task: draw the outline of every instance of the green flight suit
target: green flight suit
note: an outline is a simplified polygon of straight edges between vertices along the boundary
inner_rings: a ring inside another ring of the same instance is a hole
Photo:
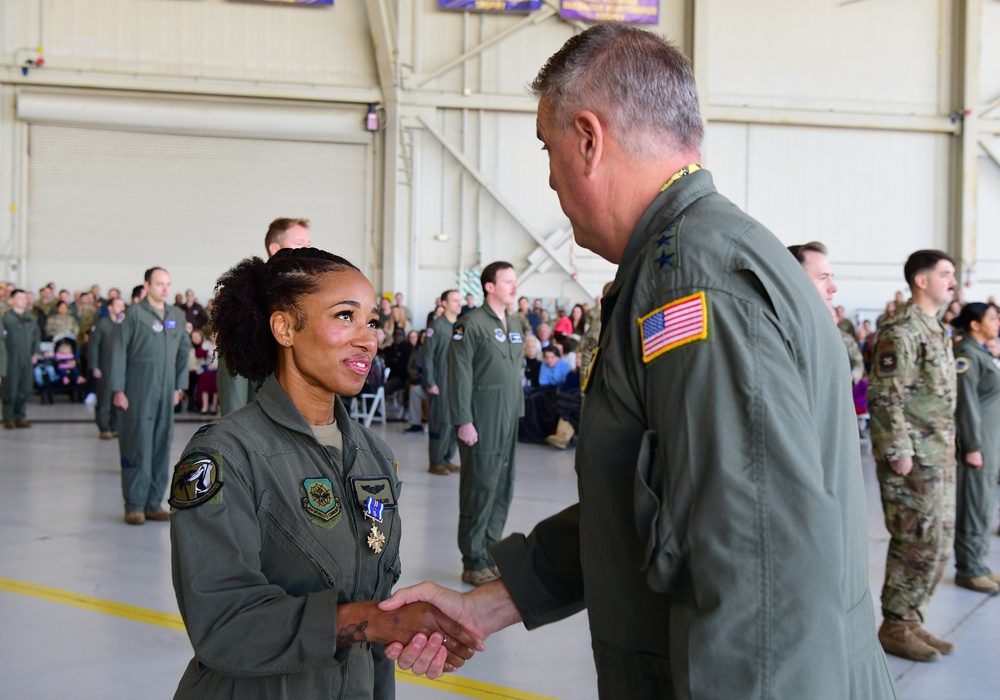
[[[7,371],[2,390],[2,410],[4,422],[17,422],[26,420],[26,405],[33,388],[32,370],[33,366],[32,358],[40,353],[40,332],[36,317],[27,310],[20,315],[12,309],[2,316],[2,334],[7,356]]]
[[[957,400],[956,415],[957,437],[955,557],[956,555],[956,577],[968,579],[988,575],[991,570],[984,560],[989,552],[990,535],[989,528],[992,509],[996,501],[997,480],[1000,469],[1000,360],[996,359],[972,337],[966,336],[954,348],[957,379]],[[977,470],[965,463],[965,454],[978,451],[982,453],[983,467]]]
[[[257,393],[255,384],[244,377],[238,375],[234,376],[229,374],[224,358],[221,354],[218,356],[217,387],[221,417],[232,413],[255,400]]]
[[[87,352],[88,364],[91,371],[96,368],[100,371],[101,377],[95,381],[96,396],[95,421],[100,432],[119,432],[122,410],[112,404],[111,378],[112,364],[111,360],[114,342],[114,335],[118,325],[124,318],[124,313],[119,321],[106,316],[99,319],[90,333]]]
[[[174,392],[186,388],[188,380],[188,362],[191,346],[190,339],[185,330],[185,314],[174,305],[166,304],[163,318],[146,299],[126,309],[125,317],[115,333],[111,361],[111,392],[124,391],[129,403],[128,410],[123,413],[119,435],[122,475],[122,485],[126,511],[148,511],[160,509],[170,474],[170,452],[174,422]]]
[[[867,395],[873,451],[876,463],[886,526],[890,534],[885,580],[881,597],[884,617],[891,620],[922,622],[932,594],[942,577],[953,546],[955,525],[955,436],[956,377],[950,337],[939,319],[926,315],[914,302],[907,302],[876,333]],[[911,456],[914,467],[905,477],[891,470],[888,462]]]
[[[896,694],[879,644],[868,581],[866,502],[851,385],[841,340],[827,309],[797,262],[772,234],[715,191],[709,172],[701,170],[676,180],[651,203],[628,242],[611,289],[603,299],[601,335],[584,402],[576,458],[580,503],[538,524],[530,536],[511,535],[492,549],[502,576],[528,628],[560,619],[587,607],[601,698],[648,700],[754,698],[758,700],[892,698]]]
[[[397,507],[400,490],[394,459],[388,445],[349,417],[339,397],[334,412],[343,437],[343,452],[320,443],[298,410],[273,376],[264,383],[254,405],[196,431],[175,468],[171,492],[171,543],[173,582],[179,608],[195,653],[179,684],[175,699],[309,700],[322,698],[388,700],[394,697],[394,664],[385,657],[382,644],[364,643],[336,649],[338,604],[386,598],[400,575],[401,522]],[[367,542],[374,522],[363,515],[369,495],[383,503],[382,521],[375,526],[385,538],[381,553]]]
[[[524,346],[520,323],[515,315],[505,314],[506,328],[492,309],[485,303],[461,317],[454,325],[448,352],[448,399],[452,423],[456,426],[472,422],[478,433],[478,442],[470,447],[459,441],[461,464],[459,491],[459,516],[458,541],[465,570],[476,571],[495,565],[488,547],[500,539],[507,518],[513,490],[518,420],[524,413],[524,399],[520,376],[524,353]]]
[[[428,393],[429,403],[428,445],[430,465],[447,466],[451,464],[457,448],[456,430],[451,418],[448,400],[448,349],[451,343],[453,332],[453,324],[443,314],[428,327],[423,347],[423,368],[422,383],[425,390],[436,385],[440,392],[436,395]]]

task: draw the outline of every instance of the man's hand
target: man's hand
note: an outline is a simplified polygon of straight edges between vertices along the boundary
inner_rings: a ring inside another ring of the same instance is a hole
[[[971,467],[978,470],[983,468],[984,463],[981,451],[977,451],[975,452],[967,453],[965,456],[965,463]]]
[[[503,581],[497,580],[464,594],[442,587],[432,582],[426,582],[396,591],[389,599],[378,604],[381,609],[390,610],[411,602],[421,600],[431,603],[482,640],[494,632],[522,620]],[[399,668],[434,679],[445,671],[439,655],[440,645],[434,636],[422,639],[418,634],[407,644],[395,643],[385,646],[386,657],[397,661]],[[480,644],[479,651],[484,651],[484,647]]]
[[[440,394],[440,390],[438,386],[436,384],[426,389],[427,393],[436,396]]]
[[[894,461],[889,461],[890,468],[896,473],[901,476],[907,476],[912,470],[913,464],[912,457],[907,456]]]
[[[173,405],[176,406],[180,403],[182,396],[184,392],[181,390],[175,390],[175,395]]]
[[[478,433],[473,423],[469,422],[458,427],[457,435],[458,439],[468,446],[472,446],[478,442]]]
[[[32,365],[34,365],[38,363],[38,354],[36,354],[38,353],[32,354],[31,359]]]
[[[129,401],[124,391],[115,391],[113,394],[112,401],[113,405],[119,408],[123,411],[127,411],[129,406]]]
[[[92,371],[92,376],[96,379],[100,379],[102,378],[102,374],[99,368],[95,367],[94,367]]]

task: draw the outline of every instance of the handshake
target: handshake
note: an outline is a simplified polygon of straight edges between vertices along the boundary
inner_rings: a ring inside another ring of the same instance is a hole
[[[391,621],[392,628],[384,638],[408,638],[409,642],[392,641],[385,644],[387,658],[397,661],[399,668],[433,679],[459,668],[478,651],[485,651],[484,641],[491,633],[521,621],[521,616],[514,605],[508,590],[500,579],[463,594],[428,581],[396,591],[390,598],[377,604],[379,611],[397,614],[378,616]],[[337,642],[350,643],[375,638],[350,636],[351,631],[343,628]],[[354,632],[365,635],[363,629]]]

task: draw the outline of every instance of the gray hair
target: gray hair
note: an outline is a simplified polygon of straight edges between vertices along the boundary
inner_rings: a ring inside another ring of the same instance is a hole
[[[550,103],[556,125],[565,133],[579,109],[587,109],[597,114],[630,154],[637,157],[668,147],[699,151],[704,129],[700,114],[697,91],[690,63],[676,47],[661,37],[646,31],[619,23],[608,22],[598,24],[571,38],[546,63],[529,87],[537,98],[546,97]]]

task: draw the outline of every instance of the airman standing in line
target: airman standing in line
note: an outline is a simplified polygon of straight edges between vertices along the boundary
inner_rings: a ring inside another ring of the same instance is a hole
[[[457,442],[454,425],[452,424],[448,400],[448,349],[452,339],[454,325],[462,304],[461,296],[457,290],[448,290],[441,295],[444,312],[428,329],[423,347],[423,386],[430,398],[430,410],[428,431],[429,439],[429,473],[444,475],[460,471],[460,467],[453,463]]]

